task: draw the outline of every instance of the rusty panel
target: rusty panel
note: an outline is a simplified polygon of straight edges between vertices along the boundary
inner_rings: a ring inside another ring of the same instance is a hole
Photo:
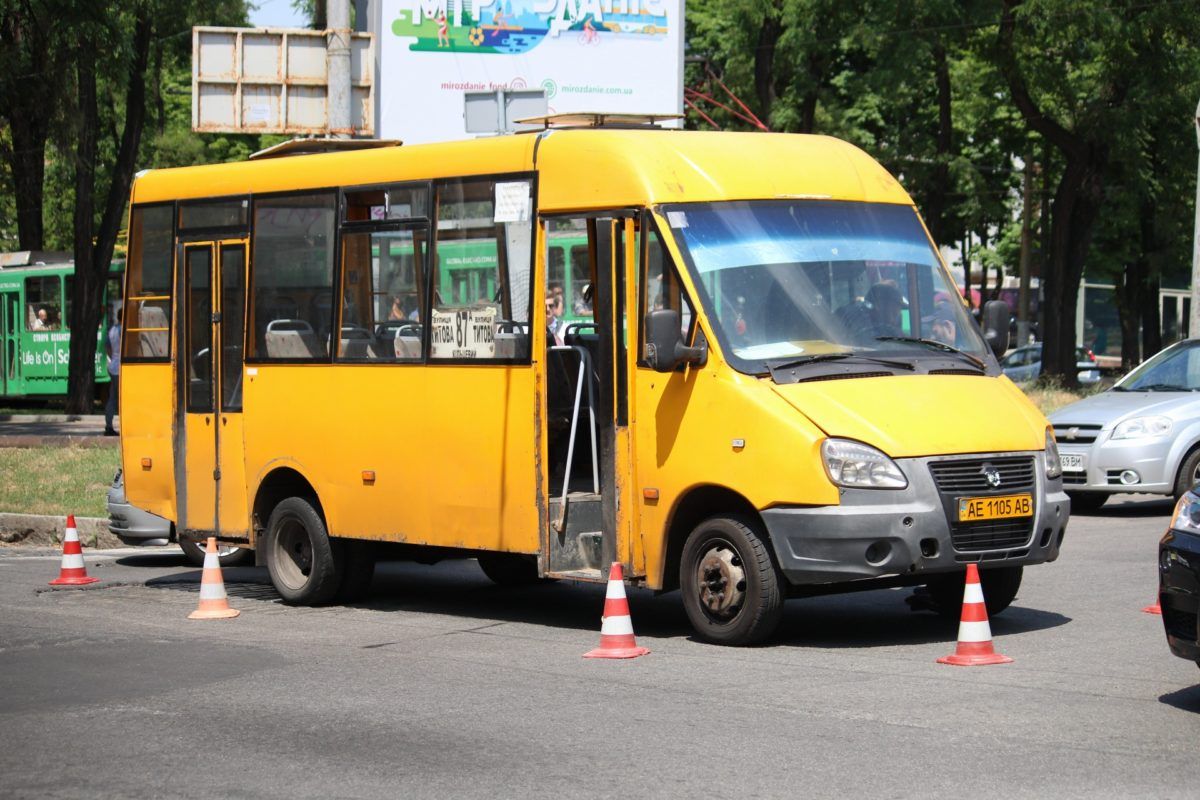
[[[242,69],[241,80],[249,82],[260,82],[281,83],[283,79],[283,34],[244,34],[242,38]]]
[[[326,32],[316,31],[195,27],[193,33],[193,131],[322,134],[329,133],[328,121]],[[374,135],[373,35],[355,33],[351,39],[351,123],[354,135]]]

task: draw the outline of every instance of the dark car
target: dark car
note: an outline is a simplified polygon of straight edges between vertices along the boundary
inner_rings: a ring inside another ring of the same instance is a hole
[[[1169,529],[1159,543],[1159,599],[1165,631],[1171,652],[1177,656],[1196,662],[1200,667],[1200,632],[1197,627],[1200,613],[1200,498],[1194,489],[1183,495],[1177,504]]]

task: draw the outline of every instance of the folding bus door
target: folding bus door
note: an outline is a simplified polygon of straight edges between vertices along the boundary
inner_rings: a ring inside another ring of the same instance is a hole
[[[246,242],[242,240],[209,241],[183,244],[183,293],[180,353],[184,354],[179,363],[182,462],[186,467],[178,474],[182,529],[193,536],[213,535],[245,542],[249,528],[246,501],[242,409],[242,389],[245,304]]]

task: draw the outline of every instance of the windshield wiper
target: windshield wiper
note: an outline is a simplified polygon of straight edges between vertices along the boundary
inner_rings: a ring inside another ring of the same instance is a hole
[[[986,362],[971,354],[938,340],[917,337],[899,336],[875,336],[876,341],[891,341],[917,343],[962,356],[982,371],[986,371]]]
[[[911,371],[915,370],[915,366],[909,362],[879,358],[852,352],[830,352],[799,356],[791,359],[767,361],[765,363],[769,371],[773,372],[821,362],[840,361],[852,359]]]
[[[1191,392],[1196,390],[1186,387],[1172,384],[1162,383],[1155,383],[1136,387],[1128,390],[1122,389],[1126,391],[1169,392],[1167,391],[1182,392]]]

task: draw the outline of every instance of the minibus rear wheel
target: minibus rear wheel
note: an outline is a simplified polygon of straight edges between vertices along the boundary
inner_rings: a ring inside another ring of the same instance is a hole
[[[697,634],[708,642],[729,645],[748,645],[761,642],[773,633],[781,619],[785,597],[782,587],[783,580],[760,524],[755,520],[739,515],[710,517],[697,526],[689,536],[683,548],[680,567],[680,583],[685,610]]]
[[[330,539],[324,521],[307,498],[291,497],[280,502],[270,515],[265,538],[265,552],[267,565],[273,584],[285,602],[292,604],[315,605],[330,601],[341,586],[344,566],[340,550],[341,543]]]
[[[980,583],[984,596],[986,609],[989,616],[997,615],[1009,607],[1015,598],[1022,582],[1023,574],[1023,566],[1013,566],[980,570]],[[948,619],[960,620],[964,596],[965,572],[931,576],[926,586],[938,614]]]

